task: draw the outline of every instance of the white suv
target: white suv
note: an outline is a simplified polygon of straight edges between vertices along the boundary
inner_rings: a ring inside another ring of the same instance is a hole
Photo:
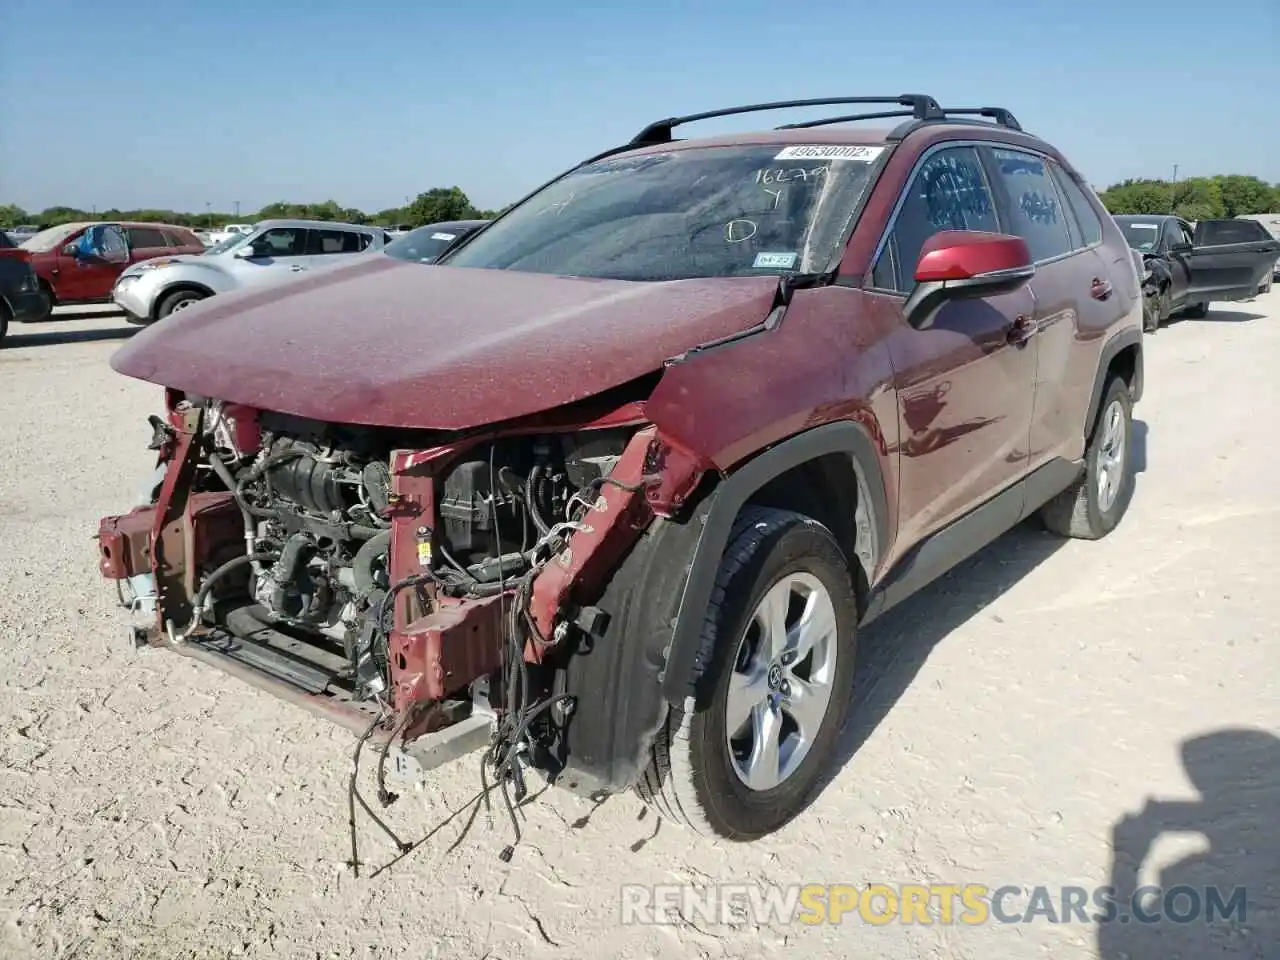
[[[162,257],[137,264],[121,273],[112,292],[112,299],[135,323],[150,323],[215,294],[279,282],[320,267],[383,248],[390,238],[380,227],[307,220],[268,220],[255,224],[247,233],[233,234],[199,255]]]

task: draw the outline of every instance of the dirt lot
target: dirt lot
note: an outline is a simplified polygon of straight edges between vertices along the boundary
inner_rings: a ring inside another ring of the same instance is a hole
[[[750,846],[713,844],[657,822],[630,796],[592,805],[552,792],[529,807],[524,842],[509,865],[496,856],[508,839],[506,818],[453,819],[382,876],[350,875],[345,790],[353,740],[270,697],[172,654],[126,650],[110,588],[96,575],[93,533],[98,516],[127,506],[147,465],[145,416],[156,409],[158,390],[111,373],[107,357],[133,329],[112,318],[15,328],[0,356],[6,411],[0,430],[0,586],[0,957],[165,957],[696,957],[1065,958],[1280,957],[1280,579],[1274,563],[1280,536],[1280,439],[1275,424],[1280,325],[1280,292],[1169,327],[1148,341],[1147,396],[1137,409],[1141,473],[1135,502],[1123,526],[1105,542],[1063,544],[1031,528],[1017,530],[862,636],[859,698],[835,779],[808,814],[775,838]],[[681,925],[620,927],[619,883],[964,883],[1097,887],[1113,878],[1113,842],[1143,861],[1140,878],[1157,884],[1248,886],[1248,918],[1230,930],[1171,924],[1015,923],[870,925],[853,914],[841,925],[721,925],[696,916]],[[479,767],[470,761],[442,770],[430,792],[401,799],[388,817],[406,836],[421,837],[476,796]],[[382,861],[395,854],[383,837],[366,828],[363,852]]]

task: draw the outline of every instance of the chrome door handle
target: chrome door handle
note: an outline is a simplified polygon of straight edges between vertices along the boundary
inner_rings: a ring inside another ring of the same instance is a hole
[[[293,272],[299,272],[303,271],[307,268],[302,265],[291,265],[290,270]]]

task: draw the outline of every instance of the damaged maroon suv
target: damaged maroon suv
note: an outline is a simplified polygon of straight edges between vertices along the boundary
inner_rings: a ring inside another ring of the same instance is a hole
[[[594,798],[632,788],[664,815],[714,835],[757,839],[797,816],[819,787],[851,703],[858,629],[1031,515],[1062,536],[1101,538],[1121,520],[1133,491],[1131,408],[1143,392],[1142,299],[1131,253],[1112,219],[1066,159],[1000,108],[946,109],[925,95],[762,104],[654,122],[629,143],[571,168],[426,266],[377,255],[272,289],[219,296],[135,337],[112,357],[116,371],[166,387],[167,415],[151,418],[159,466],[140,507],[100,522],[100,567],[134,610],[133,641],[191,656],[351,728],[403,780],[464,752],[480,750],[489,775],[518,797],[531,773]],[[714,116],[818,105],[867,104],[873,111],[745,134],[675,140],[673,127]],[[887,132],[845,122],[898,117]]]

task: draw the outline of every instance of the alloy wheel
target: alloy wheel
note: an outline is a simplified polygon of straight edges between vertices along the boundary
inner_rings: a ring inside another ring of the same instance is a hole
[[[1105,513],[1113,506],[1123,484],[1126,454],[1127,427],[1121,402],[1113,401],[1106,409],[1102,423],[1102,434],[1098,448],[1096,476],[1099,509]]]
[[[826,587],[812,574],[797,572],[783,577],[764,594],[750,619],[735,658],[726,699],[726,732],[732,766],[740,781],[754,791],[772,790],[789,778],[803,762],[817,736],[830,704],[836,672],[838,637],[835,609]]]

